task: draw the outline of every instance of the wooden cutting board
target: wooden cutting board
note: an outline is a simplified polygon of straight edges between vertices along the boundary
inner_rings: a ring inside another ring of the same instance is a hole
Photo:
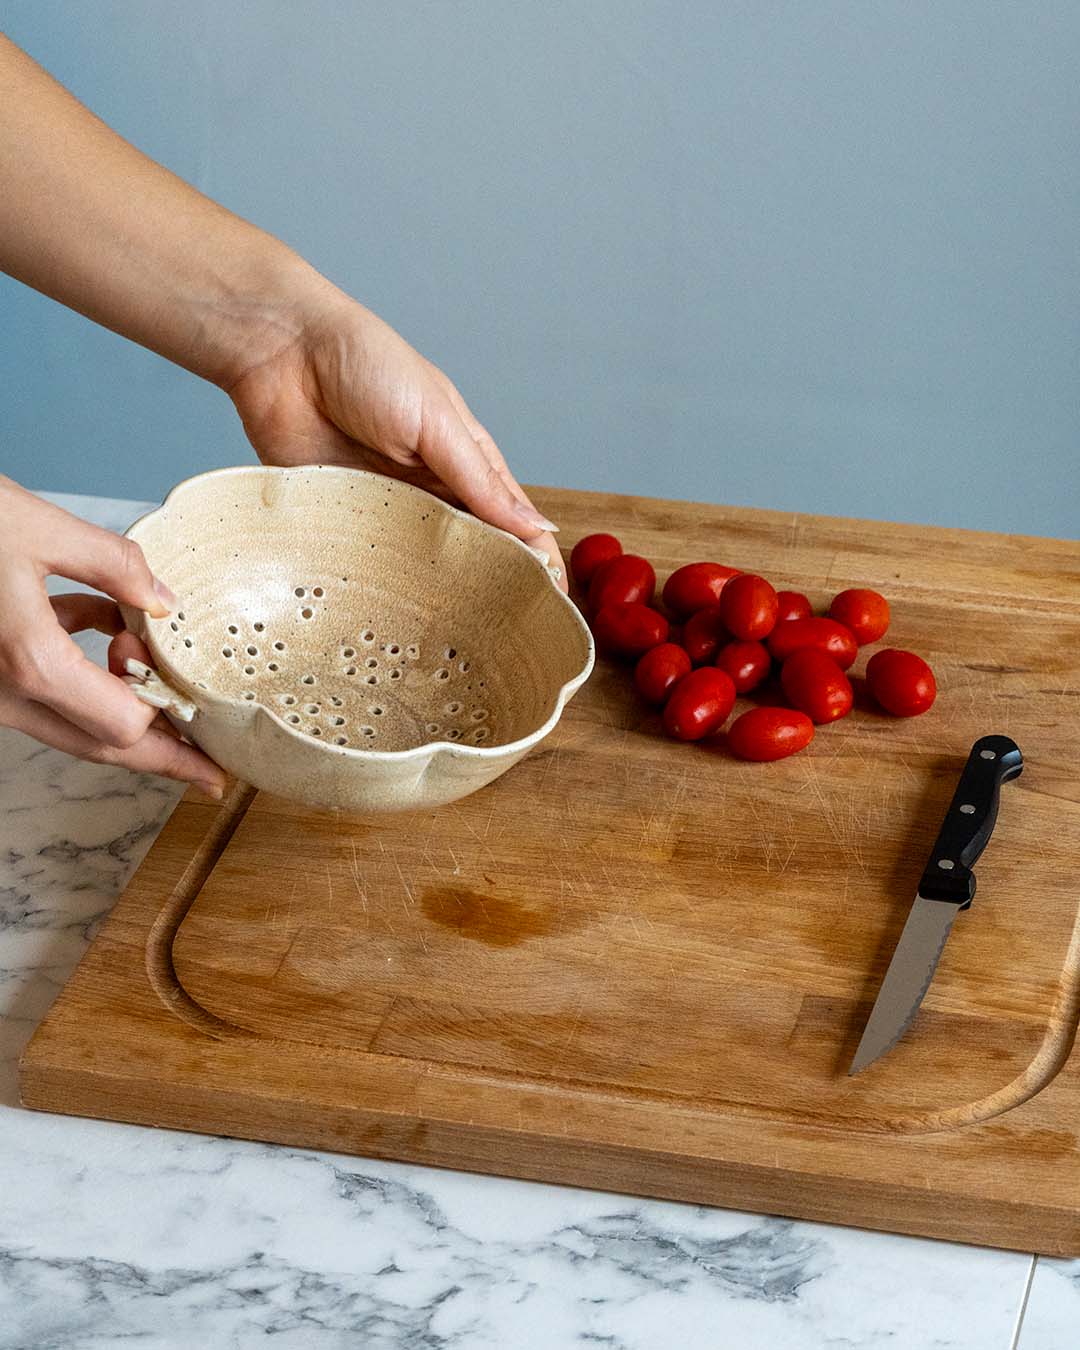
[[[1080,544],[548,490],[537,495],[568,541],[607,528],[666,571],[702,556],[757,570],[822,602],[849,584],[879,586],[893,601],[892,643],[922,651],[938,671],[940,700],[926,717],[900,722],[865,709],[819,734],[807,752],[775,765],[743,765],[716,747],[673,744],[635,697],[627,670],[602,663],[546,743],[502,779],[465,801],[433,813],[375,819],[320,813],[238,786],[222,806],[187,794],[23,1057],[22,1098],[31,1107],[551,1180],[1067,1255],[1080,1255],[1080,1053],[1072,1051],[1080,1005]],[[973,910],[959,917],[915,1027],[890,1055],[853,1080],[845,1073],[970,743],[990,731],[1015,737],[1027,758],[1024,776],[1006,788]]]

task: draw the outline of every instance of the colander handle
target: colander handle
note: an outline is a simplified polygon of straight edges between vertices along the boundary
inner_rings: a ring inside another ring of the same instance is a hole
[[[537,556],[551,577],[557,582],[561,579],[562,572],[561,568],[550,565],[550,554],[545,550],[529,546],[531,551]]]
[[[183,722],[192,722],[196,712],[196,706],[163,681],[156,671],[142,662],[129,658],[125,663],[128,684],[135,696],[148,705],[170,713]]]

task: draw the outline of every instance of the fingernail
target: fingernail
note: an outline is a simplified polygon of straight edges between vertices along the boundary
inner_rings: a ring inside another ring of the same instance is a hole
[[[194,785],[206,795],[210,797],[214,800],[220,801],[223,797],[224,793],[224,789],[221,783],[197,781]]]
[[[155,578],[154,583],[154,589],[156,594],[167,609],[171,611],[176,608],[179,602],[177,597],[165,583],[159,579]]]
[[[559,533],[559,526],[534,510],[519,504],[518,511],[521,516],[536,527],[540,532]]]

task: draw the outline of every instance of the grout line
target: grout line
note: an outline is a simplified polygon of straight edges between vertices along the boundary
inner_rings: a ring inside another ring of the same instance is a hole
[[[1029,1300],[1038,1258],[1037,1254],[1032,1254],[1031,1259],[1012,1337],[1010,1343],[1009,1350],[1018,1350],[1021,1333]]]

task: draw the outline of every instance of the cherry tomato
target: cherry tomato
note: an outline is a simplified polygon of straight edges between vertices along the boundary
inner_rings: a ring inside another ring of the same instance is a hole
[[[855,660],[858,648],[853,635],[845,626],[830,618],[811,617],[789,620],[776,626],[768,640],[768,647],[773,657],[783,663],[796,650],[803,647],[814,647],[831,657],[842,670],[846,670]]]
[[[765,646],[759,642],[736,641],[728,644],[719,651],[715,662],[716,666],[725,671],[731,678],[738,694],[745,694],[757,687],[767,676],[771,667],[771,659]]]
[[[599,648],[610,655],[635,658],[666,641],[669,628],[668,620],[657,611],[642,603],[606,604],[596,614],[593,625],[594,632]]]
[[[888,629],[890,618],[889,604],[877,591],[856,588],[843,591],[833,599],[829,612],[830,617],[844,624],[851,632],[860,646],[874,642],[881,638]]]
[[[781,683],[784,693],[795,708],[805,713],[816,723],[827,723],[846,716],[853,707],[853,690],[848,678],[832,658],[813,646],[797,649],[784,663],[781,672]]]
[[[805,618],[811,617],[813,612],[810,601],[804,594],[788,590],[782,590],[777,593],[778,607],[777,622],[782,622],[790,619]]]
[[[643,655],[637,663],[634,678],[636,687],[641,695],[651,703],[664,704],[673,685],[691,670],[691,659],[683,648],[669,642],[654,647]]]
[[[692,614],[683,626],[681,643],[694,665],[704,665],[711,662],[720,648],[730,637],[720,617],[719,606],[713,605]]]
[[[738,574],[738,570],[712,562],[696,562],[681,567],[671,574],[664,586],[663,593],[664,604],[678,617],[684,618],[698,610],[717,604],[727,581]]]
[[[615,536],[605,533],[595,533],[582,538],[574,547],[570,556],[570,564],[573,578],[581,588],[587,588],[597,570],[605,563],[621,555],[623,551],[621,543]]]
[[[724,589],[720,602],[721,615],[727,627],[736,638],[746,641],[760,640],[768,636],[776,624],[778,609],[778,594],[767,580],[752,574],[741,574],[733,579]]]
[[[928,710],[935,701],[937,691],[935,678],[929,665],[913,652],[897,649],[885,649],[875,654],[868,663],[866,673],[868,686],[875,699],[887,712],[900,717],[918,716]]]
[[[781,759],[802,750],[814,737],[814,725],[810,718],[801,711],[778,707],[757,707],[743,714],[734,722],[728,732],[728,746],[737,757],[746,760],[764,762]]]
[[[730,713],[736,697],[734,684],[726,673],[713,667],[701,667],[684,676],[671,690],[663,715],[664,728],[669,735],[682,741],[697,741],[719,729]]]
[[[649,604],[655,591],[656,576],[652,565],[645,559],[636,555],[626,554],[614,558],[603,564],[594,574],[590,586],[588,599],[591,610],[594,614],[607,604],[628,603],[638,603]]]

